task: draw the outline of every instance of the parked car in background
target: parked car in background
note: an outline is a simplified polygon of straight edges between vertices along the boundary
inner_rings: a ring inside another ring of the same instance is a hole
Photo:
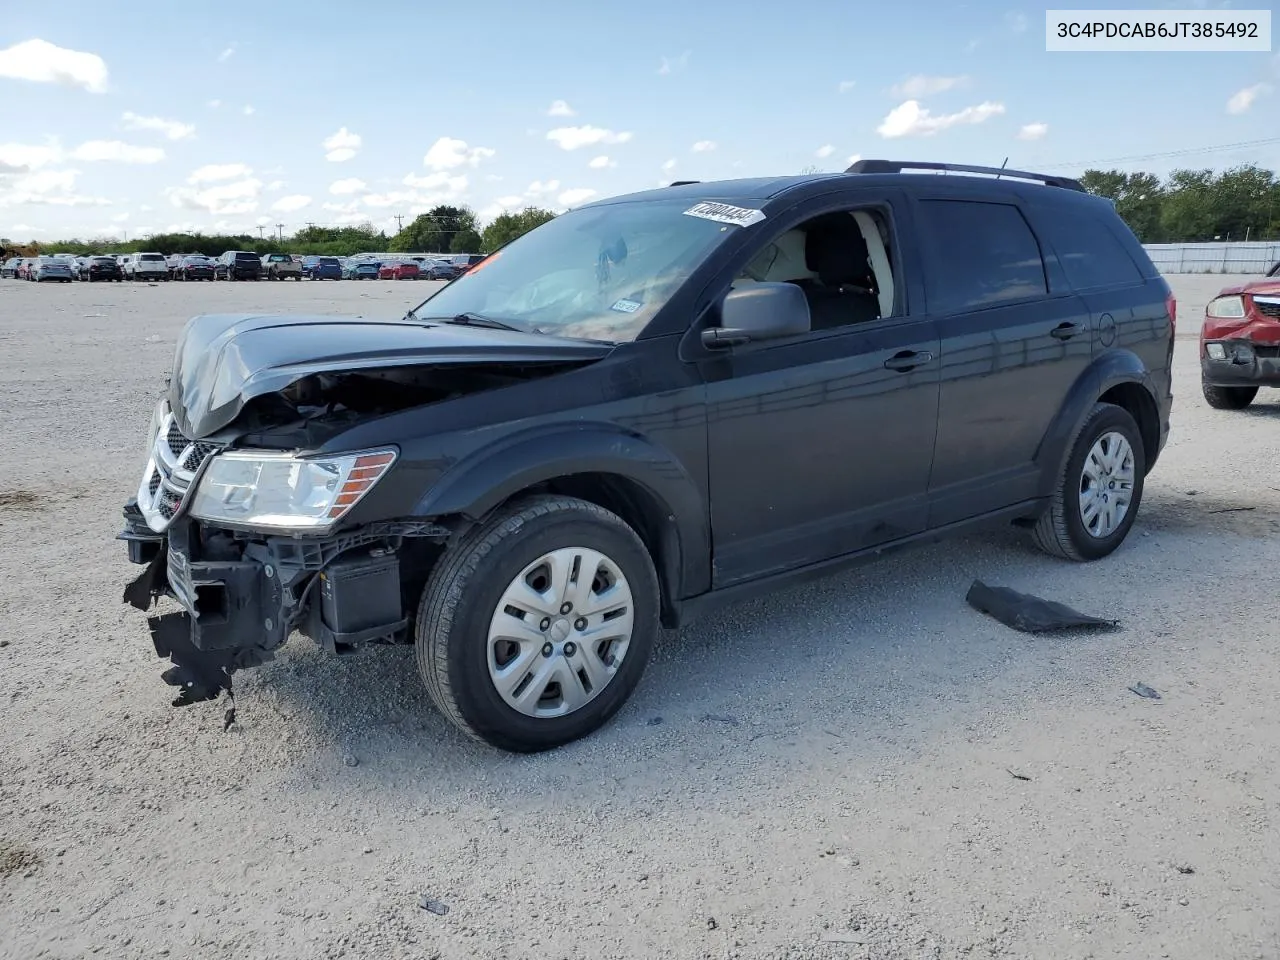
[[[122,281],[123,275],[115,258],[110,256],[94,256],[84,258],[78,268],[78,279],[89,282],[96,281]]]
[[[311,279],[318,280],[342,280],[342,267],[337,257],[316,257],[309,268],[308,275]]]
[[[23,258],[17,257],[6,260],[0,267],[0,278],[16,278],[19,265],[22,263]]]
[[[459,254],[451,257],[450,260],[458,269],[459,276],[467,272],[482,261],[486,259],[488,255],[474,254]]]
[[[71,265],[66,258],[41,256],[37,258],[29,274],[29,279],[39,282],[49,281],[72,282],[74,278]]]
[[[268,254],[262,261],[262,266],[268,279],[273,280],[291,278],[295,280],[302,280],[302,265],[289,254]]]
[[[1202,391],[1207,403],[1217,409],[1239,410],[1251,405],[1261,387],[1280,388],[1280,276],[1226,287],[1207,305],[1200,337],[1200,354],[1202,373]]]
[[[169,279],[168,264],[165,255],[155,252],[139,252],[127,256],[124,265],[124,275],[126,279],[137,281],[160,281]]]
[[[33,258],[21,258],[15,270],[15,278],[25,280],[30,279],[29,274],[31,266],[33,262]]]
[[[421,264],[419,278],[429,280],[443,280],[448,281],[453,279],[458,275],[459,271],[457,267],[447,260],[435,259],[427,259]]]
[[[378,271],[378,279],[403,280],[417,280],[420,271],[418,263],[412,260],[404,260],[402,261],[389,261],[381,264]]]
[[[262,259],[257,253],[249,251],[225,251],[214,264],[215,274],[215,280],[260,280],[262,276]]]
[[[168,274],[170,280],[174,279],[177,271],[185,255],[183,254],[174,254],[166,257],[166,263]]]
[[[200,254],[183,256],[174,271],[173,278],[177,280],[186,281],[214,280],[214,271],[213,262],[207,257]]]
[[[344,273],[344,278],[354,280],[376,280],[379,275],[380,263],[376,261],[351,260],[347,263]]]

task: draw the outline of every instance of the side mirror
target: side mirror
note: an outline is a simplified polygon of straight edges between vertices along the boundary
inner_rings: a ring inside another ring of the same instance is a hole
[[[749,342],[794,336],[811,331],[811,319],[807,300],[799,285],[782,282],[761,282],[730,291],[722,301],[720,311],[721,326],[705,328],[701,334],[702,343],[709,348],[725,348]]]

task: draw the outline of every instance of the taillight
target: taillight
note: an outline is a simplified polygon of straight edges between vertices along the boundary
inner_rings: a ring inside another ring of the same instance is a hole
[[[1174,294],[1171,291],[1166,298],[1166,308],[1170,319],[1171,327],[1171,334],[1176,337],[1176,314],[1177,302]]]

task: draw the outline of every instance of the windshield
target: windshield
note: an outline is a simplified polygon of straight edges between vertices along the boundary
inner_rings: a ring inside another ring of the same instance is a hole
[[[164,256],[157,254],[141,254],[139,257],[140,262],[164,262],[165,260]]]
[[[445,319],[472,313],[522,330],[574,338],[621,342],[633,340],[713,249],[737,227],[685,213],[692,205],[687,199],[623,203],[575,210],[561,215],[507,245],[429,298],[413,312],[420,318]]]

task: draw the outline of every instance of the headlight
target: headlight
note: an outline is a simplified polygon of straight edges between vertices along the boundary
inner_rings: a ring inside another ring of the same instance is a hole
[[[149,460],[152,455],[155,441],[163,420],[168,411],[168,403],[166,398],[161,397],[156,403],[153,409],[151,420],[147,433],[146,444],[143,455],[143,461]]]
[[[385,474],[397,456],[393,449],[336,456],[301,458],[286,454],[268,454],[234,451],[214,456],[203,474],[191,502],[190,514],[198,519],[260,528],[294,530],[324,530],[345,515]]]
[[[1242,296],[1225,296],[1211,300],[1206,309],[1206,316],[1224,319],[1242,319],[1246,316]]]

